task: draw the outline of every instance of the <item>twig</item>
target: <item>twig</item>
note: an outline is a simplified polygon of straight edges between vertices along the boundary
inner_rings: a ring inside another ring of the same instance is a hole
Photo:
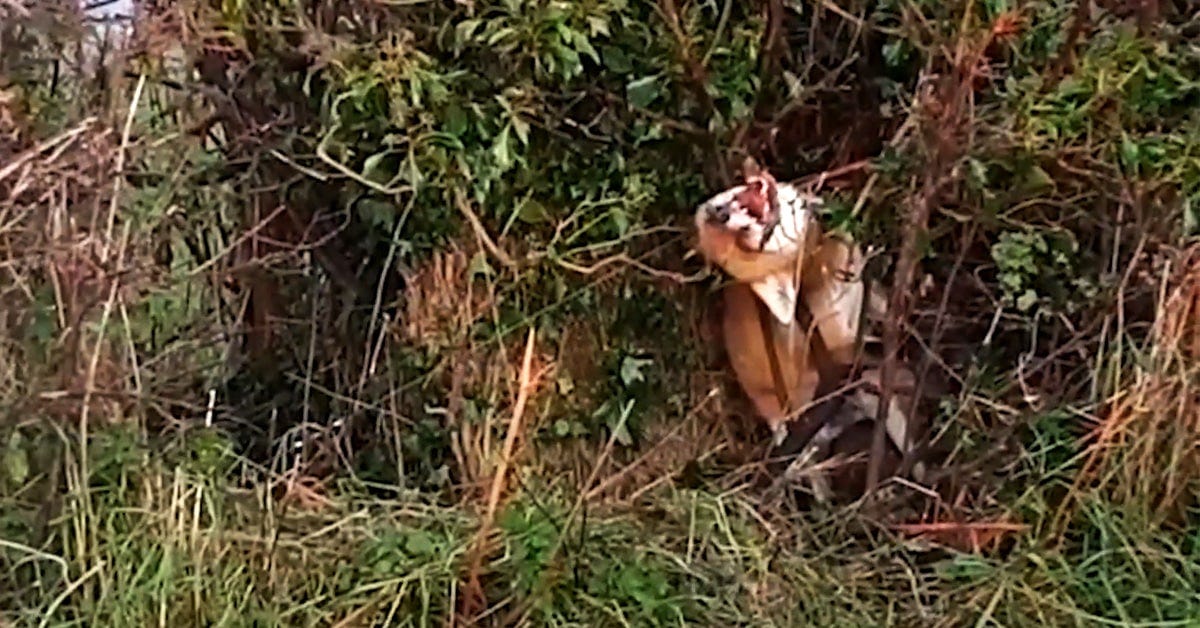
[[[976,225],[972,223],[960,246],[960,249],[949,275],[934,320],[934,326],[929,345],[926,349],[931,359],[925,360],[915,382],[914,389],[917,394],[913,395],[907,415],[911,417],[916,415],[920,395],[932,366],[935,361],[946,368],[940,357],[934,352],[941,341],[942,335],[945,330],[944,319],[949,304],[950,294],[953,289],[956,278],[964,262],[966,254],[975,235]],[[915,464],[917,458],[911,451],[904,451],[901,464],[898,474],[903,478]]]
[[[72,129],[47,140],[28,150],[14,158],[0,169],[0,181],[2,181],[39,154],[73,140],[86,131],[90,129],[92,124],[97,120],[93,117],[89,117]]]
[[[784,115],[777,107],[772,107],[763,96],[769,85],[774,85],[778,82],[772,78],[778,75],[779,58],[783,48],[780,44],[781,38],[783,11],[781,0],[767,0],[765,4],[766,12],[766,23],[760,43],[762,61],[759,65],[759,85],[755,93],[750,110],[754,114],[738,126],[732,134],[730,144],[744,154],[750,154],[746,139],[751,130],[755,127],[761,117],[770,117],[777,121]],[[727,172],[729,166],[725,163],[720,163],[721,168]],[[724,182],[726,188],[732,182]]]
[[[705,68],[692,53],[690,42],[681,25],[675,0],[660,0],[659,5],[667,24],[676,40],[680,60],[686,69],[691,88],[700,102],[706,117],[710,117],[715,108],[713,101],[707,90],[707,73]]]
[[[684,67],[688,86],[695,96],[700,105],[703,119],[708,120],[713,118],[717,107],[708,91],[709,80],[705,65],[693,54],[691,43],[681,24],[676,0],[659,0],[659,8],[668,26],[676,40],[679,60]],[[702,136],[705,148],[713,157],[716,164],[716,174],[723,188],[733,184],[726,153],[718,147],[716,139],[712,133],[706,131]]]
[[[814,191],[820,188],[826,180],[844,176],[862,170],[870,170],[870,159],[864,159],[835,168],[817,173],[805,176],[792,182],[792,185],[799,187],[812,187]]]
[[[471,226],[477,237],[485,248],[502,264],[511,269],[516,268],[516,262],[496,244],[487,232],[479,217],[470,206],[463,191],[459,188],[455,188],[454,193],[456,206]]]
[[[969,550],[977,553],[983,551],[986,546],[996,547],[1005,534],[1023,533],[1029,530],[1030,526],[1026,524],[1003,521],[994,522],[940,522],[905,524],[894,524],[890,526],[892,530],[911,537],[929,539],[936,543]]]
[[[336,128],[328,133],[316,147],[316,155],[328,165],[348,177],[371,189],[376,191],[385,196],[391,196],[405,192],[412,192],[411,186],[407,185],[385,186],[369,179],[352,170],[344,164],[329,155],[326,145],[332,138]]]
[[[879,178],[879,172],[872,172],[857,199],[854,207],[851,213],[852,217],[857,218],[860,214],[870,194]],[[889,141],[888,146],[894,148],[900,145],[910,131],[915,125],[914,118],[909,116]]]
[[[979,56],[970,50],[965,40],[960,38],[951,65],[955,70],[947,82],[932,83],[933,75],[919,78],[913,113],[905,124],[914,123],[914,127],[927,131],[923,141],[930,143],[930,154],[920,191],[912,196],[907,219],[903,227],[901,248],[883,333],[884,357],[880,375],[880,398],[872,440],[871,457],[868,464],[866,494],[873,493],[878,484],[885,448],[886,418],[893,399],[893,382],[899,350],[901,322],[909,313],[909,292],[914,280],[919,259],[919,242],[927,230],[930,208],[941,186],[951,175],[941,175],[952,170],[948,166],[957,151],[961,151],[957,135],[964,118],[964,105],[968,106],[973,93],[969,71],[976,63],[963,64],[967,55]],[[968,33],[969,11],[964,11],[960,33]],[[931,118],[928,125],[913,117]],[[907,451],[910,443],[900,443],[901,449]],[[931,115],[923,115],[921,111],[929,111]],[[903,126],[897,137],[905,130]]]
[[[766,79],[778,73],[779,58],[783,48],[780,44],[782,40],[781,33],[783,29],[783,5],[781,0],[767,0],[766,6],[767,14],[767,23],[763,36],[762,47],[763,63],[761,69],[761,79],[760,88],[771,82]]]
[[[728,21],[732,4],[732,0],[726,0],[724,4],[715,30],[710,45],[701,60],[701,64],[707,65],[718,45],[725,31]]]
[[[241,235],[222,250],[189,272],[188,277],[195,277],[205,272],[212,266],[235,250],[239,246],[247,240],[251,238],[269,224],[280,214],[286,209],[286,205],[280,205],[264,218],[255,225],[241,234]]]
[[[124,166],[134,118],[146,81],[146,74],[141,74],[139,78],[128,110],[116,159],[112,196],[110,200],[109,213],[103,247],[101,253],[101,263],[107,262],[109,255],[109,245],[112,239],[120,196],[121,188],[124,181]]]
[[[615,446],[618,434],[623,430],[630,414],[628,405],[612,431],[604,449],[594,465],[580,492],[567,516],[561,532],[546,558],[547,563],[554,561],[563,547],[569,531],[575,519],[591,492],[588,490],[595,482],[601,470],[607,463]],[[537,602],[549,589],[551,574],[544,572],[535,589],[522,604],[512,610],[501,625],[526,625],[528,616]]]
[[[20,0],[0,0],[0,7],[4,7],[9,9],[16,14],[16,17],[21,18],[30,18],[30,11],[23,4]]]
[[[571,271],[584,275],[591,275],[605,267],[615,263],[622,263],[633,267],[653,277],[669,279],[680,284],[694,283],[703,279],[708,274],[703,271],[687,276],[677,272],[657,269],[630,257],[624,253],[619,253],[605,258],[589,266],[580,265],[561,259],[556,259],[555,263]]]
[[[718,395],[720,389],[714,388],[698,403],[694,407],[683,420],[677,422],[666,435],[632,462],[606,478],[600,484],[586,491],[583,495],[584,501],[589,501],[601,495],[615,485],[648,460],[680,432],[700,410],[707,406],[710,401]]]
[[[100,561],[89,569],[76,580],[68,584],[63,590],[51,603],[44,612],[44,616],[39,624],[39,628],[44,628],[49,625],[52,617],[64,601],[68,598],[85,583],[103,569],[106,563],[104,561]]]
[[[91,515],[91,496],[86,484],[89,472],[88,443],[90,438],[89,431],[89,414],[100,357],[104,346],[108,322],[113,311],[120,284],[132,223],[126,221],[117,252],[115,272],[111,275],[109,290],[100,321],[96,339],[85,376],[84,394],[81,403],[79,422],[80,460],[80,475],[82,479],[83,506],[86,514]],[[125,149],[128,145],[132,121],[140,100],[141,88],[145,85],[143,80],[139,85],[130,104],[118,159],[113,188],[113,198],[110,206],[109,227],[109,237],[111,235],[123,177],[122,172]],[[103,248],[103,258],[106,259],[110,242],[106,237]]]
[[[880,399],[874,429],[870,459],[868,463],[866,493],[871,494],[878,484],[885,450],[886,418],[893,399],[893,381],[899,352],[901,321],[908,313],[910,287],[914,280],[919,253],[919,241],[927,227],[930,206],[937,188],[937,164],[929,164],[927,168],[923,187],[909,211],[909,215],[903,229],[901,249],[889,304],[889,316],[885,319],[883,336],[884,356],[880,376]],[[909,443],[899,443],[902,450],[906,450]]]
[[[521,430],[521,422],[533,383],[531,372],[533,351],[535,344],[536,330],[531,326],[528,334],[520,373],[517,397],[509,424],[501,458],[493,476],[484,517],[473,543],[472,554],[463,600],[468,615],[473,614],[475,609],[486,601],[479,580],[479,574],[486,551],[486,544],[494,528],[495,518],[504,484],[516,444],[517,436]]]
[[[399,236],[415,205],[416,197],[415,193],[410,196],[405,208],[393,228],[388,252],[376,284],[376,291],[366,338],[369,344],[375,335],[382,307],[384,290],[386,283],[386,274],[393,266],[399,247]],[[357,388],[356,399],[360,396],[366,384],[368,376],[374,373],[372,354],[368,346],[364,355],[364,362]],[[381,347],[383,339],[383,329],[378,339]]]
[[[868,25],[864,20],[850,13],[835,3],[831,0],[816,0],[815,4],[835,14],[853,24],[860,29],[866,28]]]

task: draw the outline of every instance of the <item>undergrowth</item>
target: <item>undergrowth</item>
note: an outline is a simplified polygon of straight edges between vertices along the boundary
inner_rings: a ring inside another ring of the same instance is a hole
[[[1193,625],[1200,616],[1200,537],[1196,525],[1200,439],[1196,390],[1200,103],[1200,15],[1186,2],[843,1],[517,0],[442,2],[149,2],[124,36],[106,35],[67,3],[0,0],[0,575],[0,625],[977,625]],[[826,196],[825,224],[851,232],[877,251],[870,279],[905,283],[902,251],[914,254],[906,346],[949,386],[932,421],[933,476],[927,486],[892,481],[880,500],[801,509],[768,488],[761,456],[766,438],[729,382],[707,318],[715,280],[688,251],[693,206],[727,184],[745,154]]]

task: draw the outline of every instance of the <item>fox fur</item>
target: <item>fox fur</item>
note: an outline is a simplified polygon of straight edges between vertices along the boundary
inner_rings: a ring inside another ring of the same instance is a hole
[[[778,184],[770,175],[749,164],[744,175],[744,183],[718,193],[699,206],[695,214],[696,250],[707,260],[723,269],[732,279],[723,289],[722,330],[727,354],[738,383],[772,433],[777,447],[786,438],[789,422],[811,407],[818,392],[848,383],[860,342],[859,326],[863,312],[878,319],[885,309],[879,294],[868,294],[859,275],[864,258],[856,243],[823,232],[814,212],[822,205],[819,198],[806,195],[792,185]],[[850,394],[851,407],[829,422],[814,436],[811,446],[826,451],[844,430],[863,420],[874,420],[878,407],[878,392],[861,388]],[[899,409],[911,398],[897,392],[885,416],[888,435],[901,453],[910,449],[909,418]],[[912,373],[901,364],[896,387],[911,386]],[[867,369],[861,375],[866,384],[878,384],[878,369]],[[801,305],[811,320],[801,321],[796,314]],[[819,340],[822,352],[813,352]]]

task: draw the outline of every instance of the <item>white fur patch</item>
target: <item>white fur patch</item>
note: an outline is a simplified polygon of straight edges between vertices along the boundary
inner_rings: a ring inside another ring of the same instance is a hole
[[[798,297],[798,288],[791,272],[768,275],[749,284],[753,290],[779,322],[786,327],[791,325],[795,317],[795,313]]]
[[[761,240],[765,226],[738,204],[737,197],[747,189],[745,185],[735,186],[712,196],[698,208],[695,217],[698,228],[721,229],[739,233],[750,246],[762,250],[761,258],[754,261],[730,260],[722,261],[723,269],[739,280],[748,281],[754,292],[783,326],[790,326],[794,321],[799,289],[795,275],[799,257],[802,252],[812,215],[812,207],[820,204],[820,200],[802,195],[796,187],[789,184],[778,184],[776,190],[780,213],[778,221],[765,242]],[[719,225],[709,222],[710,211],[718,208],[728,210],[729,216],[727,221]]]
[[[778,223],[763,247],[763,251],[777,254],[798,255],[801,251],[812,214],[809,207],[814,201],[801,197],[794,186],[782,184],[777,187],[777,193],[780,211]]]

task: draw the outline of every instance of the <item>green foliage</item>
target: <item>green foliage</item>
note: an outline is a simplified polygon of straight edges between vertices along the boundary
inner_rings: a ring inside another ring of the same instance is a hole
[[[1059,576],[1080,603],[1080,610],[1093,617],[1117,618],[1126,624],[1150,622],[1191,622],[1200,610],[1200,599],[1194,585],[1200,575],[1200,549],[1194,535],[1147,537],[1135,531],[1144,528],[1145,522],[1126,520],[1126,515],[1102,503],[1089,503],[1082,514],[1085,522],[1080,554],[1084,559],[1073,565],[1063,565]]]
[[[696,154],[686,147],[690,139],[669,133],[653,116],[674,115],[694,106],[672,94],[677,72],[669,46],[651,15],[650,2],[574,2],[496,3],[468,17],[451,16],[435,34],[400,28],[377,46],[344,53],[332,67],[321,146],[356,173],[371,194],[407,188],[443,190],[417,205],[411,232],[443,232],[451,217],[443,208],[453,206],[452,190],[465,187],[505,234],[519,217],[522,235],[535,247],[603,242],[642,227],[656,203],[688,201],[703,193],[691,180],[683,196],[671,188],[696,171],[682,166]],[[728,33],[729,40],[693,42],[710,48],[712,79],[706,89],[730,127],[745,119],[756,86],[746,78],[755,76],[757,28],[752,21]],[[687,15],[688,28],[704,32],[713,16],[695,7]],[[573,225],[552,242],[542,240],[564,219]],[[608,221],[597,221],[588,215],[600,209]]]
[[[4,471],[5,481],[11,484],[5,488],[14,489],[24,484],[30,475],[30,455],[26,448],[25,438],[20,430],[13,430],[8,436],[3,450],[0,454],[0,463]]]
[[[1007,301],[1021,312],[1028,312],[1040,304],[1053,309],[1071,309],[1081,301],[1077,294],[1086,299],[1094,295],[1086,293],[1088,286],[1086,279],[1078,277],[1076,258],[1078,245],[1068,232],[1027,231],[1002,233],[992,248],[992,256],[997,265],[999,284]]]
[[[537,612],[543,622],[554,625],[580,622],[589,624],[601,618],[620,618],[637,625],[672,625],[703,620],[702,607],[695,591],[704,585],[705,571],[723,567],[717,563],[695,565],[690,569],[671,559],[672,549],[655,547],[659,540],[674,544],[679,540],[666,530],[654,525],[634,524],[622,518],[605,519],[596,523],[582,522],[583,529],[562,539],[565,510],[560,503],[521,502],[510,506],[501,523],[509,549],[503,569],[511,588],[526,595],[547,584],[551,587],[550,594],[540,599]],[[630,543],[629,539],[640,539],[642,543]]]
[[[511,573],[516,577],[510,582],[513,588],[527,595],[533,592],[547,569],[560,534],[560,523],[565,513],[544,511],[541,504],[529,502],[509,505],[499,522],[499,526],[511,548]]]

